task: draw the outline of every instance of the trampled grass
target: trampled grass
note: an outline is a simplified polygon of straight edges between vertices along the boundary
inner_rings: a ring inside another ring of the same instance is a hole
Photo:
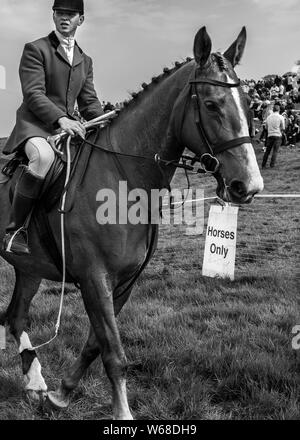
[[[207,419],[300,419],[300,351],[292,350],[292,327],[300,323],[299,272],[299,199],[259,199],[239,212],[237,260],[235,281],[206,278],[201,276],[204,236],[186,236],[180,226],[162,226],[158,250],[137,284],[130,299],[118,319],[121,336],[128,359],[128,388],[129,400],[135,419],[161,419],[184,420]],[[16,345],[11,340],[6,351],[0,351],[0,419],[95,419],[111,417],[110,386],[99,359],[93,364],[75,392],[69,408],[62,412],[55,412],[46,407],[31,406],[24,398],[22,390],[22,374]],[[70,286],[65,299],[60,335],[52,344],[40,350],[39,355],[46,381],[51,390],[57,387],[65,369],[80,352],[88,330],[88,322],[79,292]],[[59,284],[45,283],[33,302],[30,315],[29,335],[35,345],[47,339],[53,331],[58,308]],[[265,193],[299,193],[300,149],[288,150],[281,148],[277,168],[264,170]],[[13,271],[1,259],[0,274],[0,308],[5,308],[11,296]],[[193,176],[191,184],[205,187],[205,196],[214,195],[214,179]],[[178,172],[172,186],[185,186],[184,176]],[[257,154],[260,162],[262,153],[257,145]],[[208,213],[209,203],[204,209]]]

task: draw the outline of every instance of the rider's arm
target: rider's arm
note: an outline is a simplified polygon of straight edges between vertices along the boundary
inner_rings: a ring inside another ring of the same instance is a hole
[[[89,65],[87,77],[85,82],[83,86],[77,99],[79,111],[82,116],[87,120],[93,119],[103,114],[103,110],[94,87],[93,74],[93,70],[92,59],[88,57],[89,61]]]
[[[33,44],[28,42],[25,46],[20,64],[19,71],[24,101],[30,110],[35,116],[48,125],[51,124],[55,125],[60,118],[67,117],[66,113],[56,106],[46,95],[45,73],[44,69],[42,52]]]

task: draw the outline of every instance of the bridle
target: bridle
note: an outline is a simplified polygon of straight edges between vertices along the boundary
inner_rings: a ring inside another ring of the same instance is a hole
[[[186,86],[178,98],[173,108],[173,129],[177,141],[180,145],[184,145],[182,138],[182,131],[185,119],[187,105],[190,98],[193,104],[194,114],[194,120],[204,148],[204,150],[201,155],[197,155],[193,157],[182,154],[179,160],[170,160],[162,159],[158,153],[153,157],[119,152],[114,149],[111,143],[110,134],[110,126],[106,126],[107,132],[107,148],[95,143],[91,142],[86,139],[83,142],[95,148],[117,156],[155,161],[166,181],[161,165],[184,169],[193,172],[195,163],[199,162],[201,166],[195,173],[209,173],[213,175],[219,183],[223,182],[220,172],[220,162],[215,155],[245,143],[252,143],[251,138],[247,136],[236,138],[225,142],[221,142],[215,145],[211,144],[205,131],[201,117],[200,104],[200,97],[197,90],[196,84],[208,84],[221,87],[231,88],[240,86],[240,80],[235,83],[229,83],[207,78],[196,78],[196,69],[195,69]],[[168,139],[172,142],[172,136]],[[100,130],[97,126],[95,130]],[[190,166],[187,162],[191,162]]]
[[[207,78],[196,78],[196,69],[195,69],[188,84],[188,91],[185,90],[185,103],[179,110],[180,114],[178,118],[175,119],[175,131],[177,139],[181,143],[182,130],[184,122],[186,109],[189,98],[191,99],[194,111],[194,120],[204,148],[204,152],[200,155],[194,157],[192,162],[199,162],[206,173],[216,174],[221,166],[216,156],[218,154],[225,151],[243,144],[244,143],[252,143],[251,138],[247,136],[235,138],[231,140],[213,145],[210,142],[204,128],[204,125],[201,118],[200,99],[201,99],[197,90],[197,84],[209,84],[215,86],[228,88],[239,87],[240,85],[240,80],[234,84]]]

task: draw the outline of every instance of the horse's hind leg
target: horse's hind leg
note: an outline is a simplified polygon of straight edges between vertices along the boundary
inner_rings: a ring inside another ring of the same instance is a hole
[[[39,287],[41,282],[41,278],[27,274],[15,269],[16,279],[15,286],[11,302],[6,313],[6,322],[12,335],[14,336],[18,345],[22,361],[22,367],[25,383],[25,389],[29,398],[33,400],[38,400],[46,393],[47,389],[44,379],[41,373],[41,366],[35,351],[30,350],[32,347],[28,334],[24,330],[26,326],[30,304]]]

